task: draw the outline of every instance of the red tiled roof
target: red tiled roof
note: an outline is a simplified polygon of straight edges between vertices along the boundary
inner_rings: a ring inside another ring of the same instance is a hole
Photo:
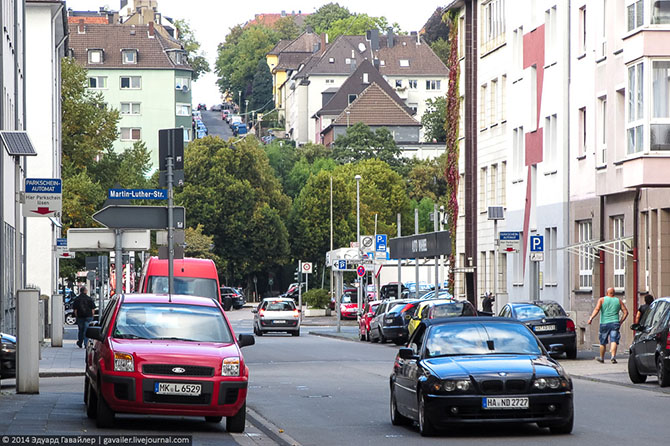
[[[68,16],[68,24],[79,24],[83,19],[83,23],[88,24],[108,24],[108,18],[100,16]]]
[[[369,126],[412,126],[419,127],[422,125],[417,121],[395,100],[384,91],[378,84],[373,82],[370,86],[363,91],[332,123],[333,126],[346,126],[348,121],[350,125],[361,122]]]
[[[260,24],[270,27],[274,26],[275,23],[282,18],[287,17],[293,17],[296,24],[300,27],[304,24],[304,18],[310,14],[292,14],[270,13],[262,13],[260,14],[255,14],[254,18],[246,23],[244,27],[249,26]]]

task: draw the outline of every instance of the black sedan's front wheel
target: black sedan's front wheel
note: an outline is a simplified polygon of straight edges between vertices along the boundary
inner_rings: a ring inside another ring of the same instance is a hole
[[[390,405],[390,409],[391,423],[396,426],[409,424],[410,419],[404,416],[398,411],[395,393],[393,385],[391,386]]]
[[[632,353],[628,359],[628,373],[630,380],[634,383],[643,383],[647,380],[647,376],[639,373],[637,366],[635,362],[635,357]]]
[[[569,434],[572,432],[574,424],[574,413],[572,413],[567,421],[561,424],[550,426],[550,432],[553,434]]]
[[[419,395],[418,400],[419,408],[418,412],[419,422],[419,431],[422,437],[426,437],[435,435],[436,431],[432,424],[427,418],[426,410],[425,399],[422,395]]]

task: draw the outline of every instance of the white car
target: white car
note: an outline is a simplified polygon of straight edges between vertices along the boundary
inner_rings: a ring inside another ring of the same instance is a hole
[[[285,298],[278,297],[274,298],[265,298],[256,308],[251,311],[254,313],[254,332],[257,336],[261,336],[265,333],[270,332],[287,332],[294,336],[300,336],[300,312],[296,307],[294,300],[290,298]]]

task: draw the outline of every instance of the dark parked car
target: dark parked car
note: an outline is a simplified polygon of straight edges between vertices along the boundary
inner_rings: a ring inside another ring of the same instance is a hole
[[[240,334],[237,340],[222,308],[216,300],[208,297],[155,294],[116,295],[105,309],[100,325],[90,326],[85,333],[92,341],[87,345],[84,395],[87,417],[96,419],[97,428],[113,427],[115,413],[124,413],[181,416],[202,416],[207,422],[218,423],[226,416],[226,429],[230,432],[243,432],[245,427],[247,390],[249,371],[239,348],[255,343],[254,335]]]
[[[466,318],[456,318],[425,320],[417,328],[409,340],[408,347],[399,349],[390,378],[390,411],[392,424],[399,425],[417,421],[422,436],[433,435],[437,429],[463,424],[474,427],[474,422],[486,426],[492,423],[536,423],[541,427],[547,427],[555,434],[566,434],[572,431],[574,418],[572,381],[561,366],[549,356],[539,340],[524,323],[505,318]]]
[[[16,337],[4,333],[0,333],[0,379],[15,378],[16,370]]]
[[[409,336],[409,332],[408,325],[415,308],[419,304],[420,300],[388,300],[384,308],[384,302],[379,306],[370,324],[370,332],[369,341],[374,342],[380,341],[382,344],[388,340],[393,342],[397,345],[401,345],[405,343]]]
[[[199,105],[198,103],[197,110],[200,111],[206,111],[207,109],[206,105],[204,103],[200,103]]]
[[[401,296],[398,296],[398,282],[394,283],[390,283],[383,285],[380,289],[380,293],[379,300],[392,299],[396,299],[403,298],[407,297],[409,292],[408,288],[401,284]]]
[[[559,345],[560,349],[555,347],[554,352],[558,353],[562,349],[569,359],[575,359],[577,355],[575,324],[567,315],[562,307],[556,302],[548,300],[543,301],[521,302],[508,303],[500,312],[499,316],[518,320],[526,324],[539,338],[547,350],[552,350],[552,345]]]
[[[636,332],[629,352],[628,369],[629,377],[633,383],[640,383],[645,382],[648,375],[657,375],[660,387],[670,386],[670,298],[665,297],[655,300],[646,312],[639,323],[631,326]]]
[[[233,309],[239,309],[243,307],[245,303],[245,299],[244,295],[240,293],[237,289],[230,287],[220,287],[220,291],[221,297],[223,304],[224,310],[228,311],[232,308]]]

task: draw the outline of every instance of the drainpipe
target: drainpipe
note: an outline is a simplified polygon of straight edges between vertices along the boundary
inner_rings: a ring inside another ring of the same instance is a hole
[[[599,250],[599,268],[600,290],[601,296],[605,296],[605,254],[603,250]],[[605,235],[605,196],[601,196],[600,199],[600,237],[599,236],[600,241],[604,241]]]
[[[638,227],[639,221],[639,212],[640,188],[638,187],[635,192],[635,196],[633,206],[633,279],[633,304],[632,311],[635,312],[638,307],[639,272],[638,251],[638,241],[639,231]]]

